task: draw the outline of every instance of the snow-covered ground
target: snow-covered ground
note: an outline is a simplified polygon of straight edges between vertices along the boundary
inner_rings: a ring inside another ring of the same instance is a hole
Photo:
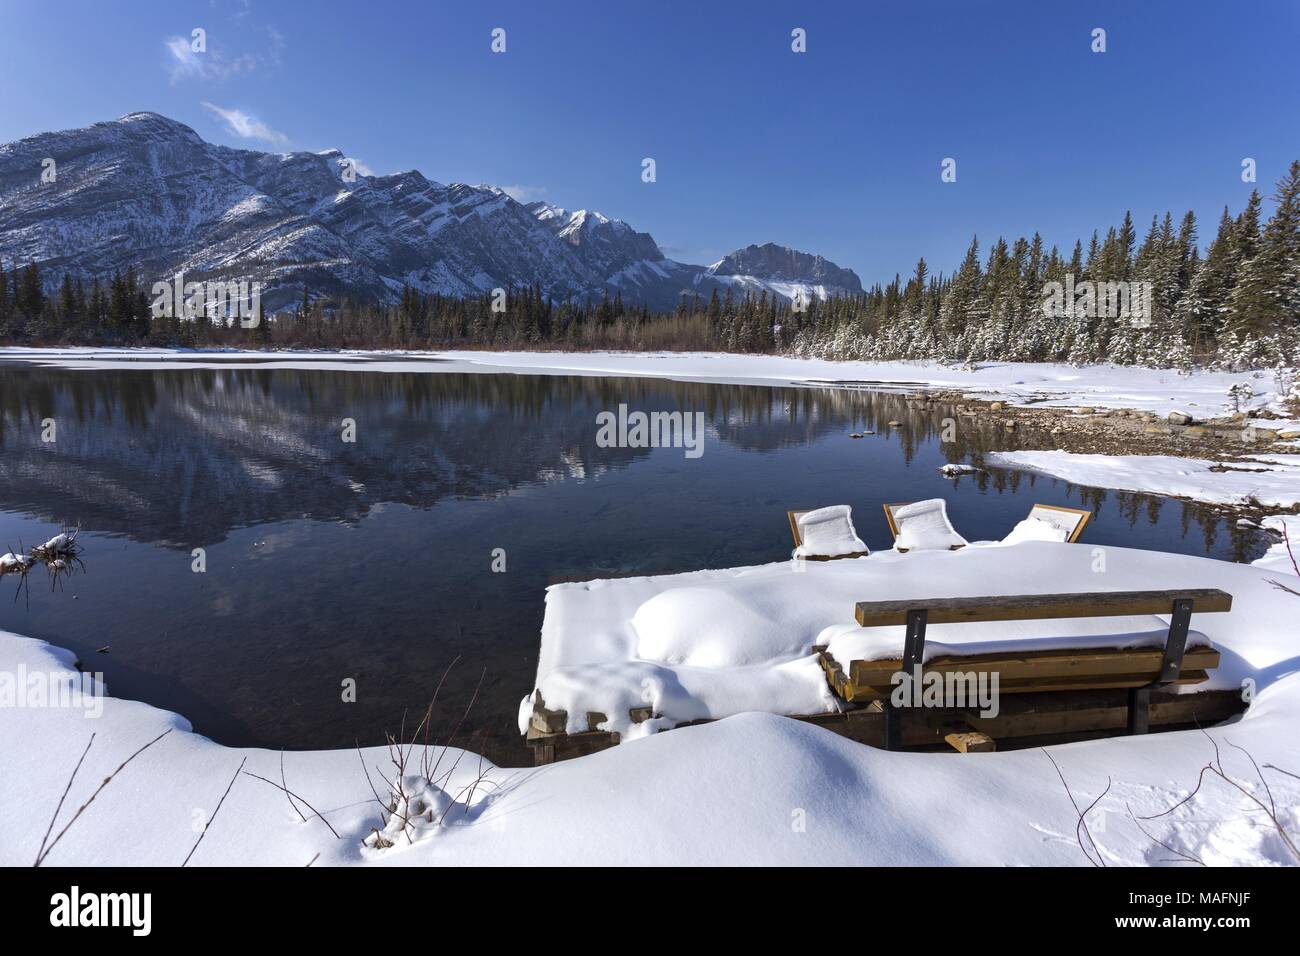
[[[988,453],[984,457],[985,463],[1039,473],[1080,485],[1188,498],[1204,502],[1238,505],[1255,503],[1261,506],[1290,508],[1300,504],[1300,454],[1258,454],[1239,460],[1222,462],[1157,455],[1110,455],[1026,450]]]
[[[1262,526],[1279,536],[1264,556],[1252,562],[1255,566],[1282,572],[1284,574],[1300,576],[1300,515],[1280,515],[1266,518],[1261,522]]]
[[[303,805],[303,821],[280,790],[251,776],[240,776],[213,819],[215,808],[238,768],[281,782],[280,753],[223,747],[190,732],[182,717],[111,696],[94,719],[75,707],[4,707],[0,721],[0,864],[32,863],[69,777],[92,733],[96,737],[54,827],[55,835],[112,768],[165,730],[172,730],[123,769],[48,855],[47,864],[179,864],[192,849],[205,820],[213,821],[190,864],[565,864],[572,863],[1021,864],[1088,865],[1075,837],[1076,816],[1051,760],[1040,750],[975,755],[887,753],[780,716],[751,713],[634,740],[598,754],[537,769],[487,768],[468,809],[454,808],[439,825],[424,825],[386,850],[361,848],[379,815],[361,760],[382,793],[390,758],[384,749],[286,753],[283,781],[329,821],[338,838]],[[1280,771],[1300,772],[1300,641],[1292,625],[1300,599],[1269,584],[1279,572],[1199,558],[1107,548],[1104,574],[1087,546],[1040,543],[933,554],[883,555],[796,572],[786,563],[730,573],[740,580],[762,578],[772,603],[811,639],[823,623],[850,614],[844,596],[892,593],[980,593],[990,575],[1023,591],[1217,585],[1235,595],[1231,613],[1195,615],[1193,625],[1223,652],[1216,687],[1248,680],[1254,703],[1243,717],[1210,731],[1231,777],[1268,802],[1249,758],[1265,773],[1282,821],[1294,835],[1300,827],[1300,782]],[[1204,734],[1192,731],[1055,746],[1050,752],[1082,807],[1111,787],[1087,819],[1107,864],[1159,864],[1175,859],[1173,848],[1210,864],[1296,863],[1260,809],[1232,786],[1212,777],[1186,806],[1156,818],[1190,793],[1214,749]],[[41,642],[0,633],[2,673],[24,678],[71,669],[71,655]],[[447,792],[459,795],[479,777],[478,757],[444,758]],[[714,634],[723,656],[731,636],[722,626]],[[764,645],[768,661],[782,657],[780,646]],[[837,587],[811,587],[821,575]]]

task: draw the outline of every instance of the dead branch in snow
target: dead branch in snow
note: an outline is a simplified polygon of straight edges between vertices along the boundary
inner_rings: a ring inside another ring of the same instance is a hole
[[[1141,832],[1150,840],[1174,855],[1177,859],[1171,860],[1166,862],[1188,862],[1203,866],[1208,865],[1197,857],[1185,851],[1179,849],[1161,840],[1147,830],[1142,824],[1140,820],[1133,812],[1130,805],[1126,802],[1125,806],[1130,818]]]
[[[1076,839],[1082,852],[1092,865],[1100,867],[1106,866],[1101,853],[1086,823],[1086,816],[1111,789],[1111,780],[1108,776],[1106,788],[1098,796],[1086,809],[1080,811],[1079,806],[1059,766],[1046,748],[1040,748],[1052,764],[1058,775],[1074,808],[1077,817],[1076,830]],[[1095,860],[1085,845],[1082,838],[1086,835],[1097,857]]]
[[[1245,754],[1250,761],[1263,788],[1267,803],[1243,784],[1228,774],[1223,767],[1221,752],[1216,740],[1203,729],[1202,733],[1211,741],[1215,757],[1200,770],[1196,785],[1188,795],[1165,810],[1140,819],[1151,820],[1166,816],[1191,802],[1201,791],[1208,776],[1216,778],[1229,785],[1243,795],[1265,815],[1278,833],[1281,840],[1296,862],[1300,864],[1300,852],[1294,839],[1288,832],[1280,819],[1270,785],[1252,754],[1243,747],[1225,739],[1229,745]],[[1287,771],[1283,771],[1270,764],[1264,764],[1266,768],[1277,770],[1289,776],[1297,776]]]
[[[1282,532],[1286,550],[1296,574],[1300,579],[1300,562],[1298,562],[1290,541],[1286,522],[1282,520]],[[1276,588],[1296,596],[1300,597],[1300,591],[1288,585],[1274,579],[1270,579],[1270,583]]]
[[[203,829],[181,866],[185,867],[193,856],[217,816],[226,797],[232,789],[246,762],[247,755],[242,760],[221,798],[220,798],[211,818],[206,821]]]
[[[54,839],[46,846],[43,840],[42,849],[33,865],[39,867],[73,824],[120,772],[137,757],[171,732],[173,728],[169,728],[126,758],[116,769],[105,778],[91,795],[77,810]],[[71,787],[72,781],[81,765],[80,759],[68,783],[64,796]],[[88,742],[87,751],[91,748]],[[86,757],[83,751],[82,760]]]
[[[287,787],[287,782],[284,765],[284,752],[281,748],[280,757],[280,766],[282,787],[291,806],[299,816],[302,822],[306,822],[306,818],[298,808],[294,801],[294,797]]]
[[[63,792],[57,804],[53,815],[38,849],[37,861],[35,865],[39,866],[47,841],[77,774],[94,741],[96,734],[92,733],[86,747],[74,768],[70,776]]]
[[[313,816],[320,819],[337,839],[342,838],[321,812],[314,808],[307,800],[300,795],[291,791],[286,787],[282,786],[267,778],[248,771],[241,771],[245,775],[260,780],[284,792],[288,797],[291,804],[305,823],[308,819],[302,815],[293,802],[295,798],[300,801],[311,811]]]

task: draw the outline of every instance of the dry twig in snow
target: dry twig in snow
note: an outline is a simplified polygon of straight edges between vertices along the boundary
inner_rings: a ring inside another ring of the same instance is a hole
[[[77,810],[54,839],[44,848],[35,861],[34,866],[40,866],[45,859],[80,816],[94,801],[98,796],[119,773],[138,756],[171,732],[171,727],[133,753],[102,781],[99,786],[86,801]],[[73,778],[81,764],[80,760],[73,772]],[[70,789],[72,782],[71,777],[66,789]],[[82,760],[86,754],[83,752]],[[86,750],[89,751],[89,743]]]
[[[240,774],[247,759],[246,755],[242,760],[221,798],[220,798],[211,818],[206,822],[203,829],[195,843],[180,866],[186,866],[198,848],[211,825],[215,820],[226,797]]]

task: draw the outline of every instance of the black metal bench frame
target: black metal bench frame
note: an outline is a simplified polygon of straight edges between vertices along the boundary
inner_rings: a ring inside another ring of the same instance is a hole
[[[1225,598],[1227,606],[1212,606],[1207,610],[1227,610],[1231,604],[1231,596],[1214,589],[1180,592],[1126,592],[1123,597],[1134,600],[1171,597],[1170,622],[1158,678],[1147,686],[1129,689],[1127,730],[1130,735],[1147,734],[1150,724],[1149,705],[1152,690],[1178,680],[1181,673],[1193,608],[1198,596],[1211,605],[1221,605]],[[888,602],[912,605],[906,608],[905,632],[901,668],[905,674],[920,676],[929,614],[926,604],[974,605],[987,604],[992,600],[1003,606],[1011,605],[1017,598],[980,599],[944,599],[898,602]],[[883,703],[885,750],[902,750],[902,713],[907,707],[898,707],[887,697]],[[1112,595],[1078,594],[1074,595],[1025,595],[1022,600],[1028,601],[1051,597],[1085,599]],[[858,604],[857,617],[863,623],[863,610],[874,607],[869,601]],[[1070,615],[1048,613],[1041,617],[1091,616],[1086,614]],[[1035,614],[1019,615],[1014,619],[1040,619]],[[985,617],[985,621],[1011,618]]]

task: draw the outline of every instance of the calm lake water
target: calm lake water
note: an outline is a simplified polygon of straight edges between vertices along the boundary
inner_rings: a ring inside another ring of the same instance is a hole
[[[74,371],[0,365],[0,547],[42,543],[63,525],[80,525],[86,571],[54,590],[43,567],[34,570],[22,595],[14,575],[0,579],[0,627],[69,647],[106,678],[111,692],[177,711],[222,743],[296,749],[373,744],[420,718],[444,669],[459,656],[434,715],[436,730],[452,726],[484,676],[462,739],[504,765],[528,763],[516,726],[517,702],[532,689],[545,588],[554,578],[688,570],[785,560],[792,549],[785,510],[837,503],[852,504],[859,533],[874,550],[891,544],[880,504],[944,495],[955,526],[970,540],[1002,537],[1036,501],[1095,508],[1083,541],[1245,560],[1260,554],[1265,544],[1222,512],[1171,500],[1091,489],[999,471],[947,480],[938,466],[1023,440],[963,419],[956,443],[938,441],[945,409],[924,410],[884,392],[673,383],[658,380],[502,375],[258,370]],[[634,410],[704,412],[707,424],[703,456],[688,460],[681,449],[598,448],[596,414],[624,403]],[[42,419],[56,420],[56,441],[42,442]],[[345,417],[356,422],[356,443],[340,439]],[[194,548],[206,550],[206,573],[192,571]],[[342,682],[356,681],[357,701],[342,702]],[[505,550],[506,572],[492,572],[493,550]]]

